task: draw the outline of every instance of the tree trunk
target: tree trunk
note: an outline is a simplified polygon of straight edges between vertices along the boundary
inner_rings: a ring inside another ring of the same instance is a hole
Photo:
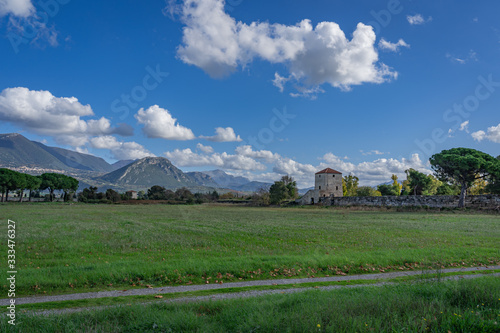
[[[55,191],[52,189],[50,191],[50,196],[49,200],[50,198],[50,202],[53,202],[54,196],[53,192]]]
[[[8,202],[8,198],[9,192],[7,189],[6,193],[5,202]]]
[[[29,202],[33,201],[32,200],[32,190],[29,190]]]
[[[20,190],[20,198],[19,202],[22,202],[24,194],[24,190]]]
[[[467,186],[465,183],[463,183],[461,189],[461,191],[459,199],[458,208],[464,208],[465,206],[465,200],[466,196]]]

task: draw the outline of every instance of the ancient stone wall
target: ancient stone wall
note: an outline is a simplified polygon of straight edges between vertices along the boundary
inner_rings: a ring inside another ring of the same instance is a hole
[[[320,202],[324,205],[341,206],[376,206],[399,207],[422,206],[440,208],[444,207],[449,208],[455,208],[458,206],[459,196],[381,196],[379,197],[336,197],[322,198]],[[467,196],[465,206],[469,208],[500,208],[500,195],[477,195],[473,196]]]
[[[307,205],[314,204],[318,203],[319,199],[319,190],[315,190],[310,190],[300,198],[295,201],[300,205]]]

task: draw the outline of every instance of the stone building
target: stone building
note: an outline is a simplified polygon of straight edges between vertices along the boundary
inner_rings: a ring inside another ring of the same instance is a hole
[[[125,192],[127,197],[130,199],[134,200],[138,199],[138,192],[132,190],[130,191]]]
[[[303,205],[319,203],[323,198],[338,197],[343,197],[342,180],[342,173],[339,172],[330,168],[325,169],[320,171],[315,174],[315,186],[314,190],[310,190],[303,196],[297,200],[298,203]]]

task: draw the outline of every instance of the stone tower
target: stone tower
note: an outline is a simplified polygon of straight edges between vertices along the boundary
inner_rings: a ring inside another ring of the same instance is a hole
[[[336,197],[343,197],[342,180],[342,173],[339,172],[330,168],[325,169],[320,171],[315,174],[315,190],[317,190],[320,198],[333,196]]]
[[[330,168],[325,169],[320,171],[315,174],[315,189],[310,190],[299,199],[295,200],[298,204],[305,205],[321,203],[324,199],[322,198],[337,197],[343,197],[342,180],[342,173],[339,172]]]

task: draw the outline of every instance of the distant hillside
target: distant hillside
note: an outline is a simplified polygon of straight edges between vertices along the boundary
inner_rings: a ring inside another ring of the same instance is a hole
[[[197,187],[198,185],[194,180],[172,164],[168,159],[160,157],[146,157],[105,175],[95,179],[119,185],[145,186],[148,187],[155,185],[159,185],[170,189],[174,189],[182,187]]]
[[[221,186],[217,183],[212,179],[212,177],[205,173],[201,172],[189,172],[185,174],[193,180],[193,181],[202,186],[213,187],[217,188]]]
[[[376,189],[378,187],[376,186],[385,185],[392,185],[393,183],[392,179],[391,181],[386,181],[388,182],[381,183],[375,186],[371,186]],[[405,180],[398,180],[398,183],[402,185],[404,181]]]
[[[92,171],[101,172],[111,172],[113,169],[113,167],[103,159],[92,155],[80,153],[73,151],[56,147],[52,147],[46,146],[38,142],[33,142],[43,149],[52,155],[68,167],[80,170]]]
[[[213,171],[208,171],[202,172],[210,176],[220,187],[225,188],[233,189],[233,188],[250,183],[250,180],[244,177],[238,176],[233,176],[228,174],[221,170],[211,170]]]
[[[0,134],[0,166],[13,168],[20,167],[34,167],[59,170],[66,170],[69,168],[58,159],[35,143],[29,140],[22,135],[13,133],[14,134]]]
[[[316,189],[315,188],[313,185],[312,187],[300,189],[298,191],[299,195],[302,195],[306,193],[310,190]]]
[[[230,175],[225,172],[221,170],[214,170],[210,171],[206,171],[202,172],[209,175],[218,186],[218,187],[243,192],[256,192],[262,189],[268,190],[272,184],[263,182],[255,181],[251,181],[247,178],[240,176],[236,176]]]
[[[121,168],[130,164],[131,164],[137,160],[120,160],[110,165],[112,166],[112,170],[109,172],[117,170]]]
[[[230,188],[237,191],[246,192],[256,192],[260,190],[260,189],[269,190],[270,186],[272,185],[271,183],[267,183],[255,181],[254,181],[235,187]]]
[[[20,134],[13,133],[11,134],[0,134],[0,166],[4,167],[17,168],[23,167],[74,172],[79,170],[89,172],[109,172],[114,169],[111,165],[101,158],[65,149],[53,147],[49,147],[41,143],[29,140]]]

